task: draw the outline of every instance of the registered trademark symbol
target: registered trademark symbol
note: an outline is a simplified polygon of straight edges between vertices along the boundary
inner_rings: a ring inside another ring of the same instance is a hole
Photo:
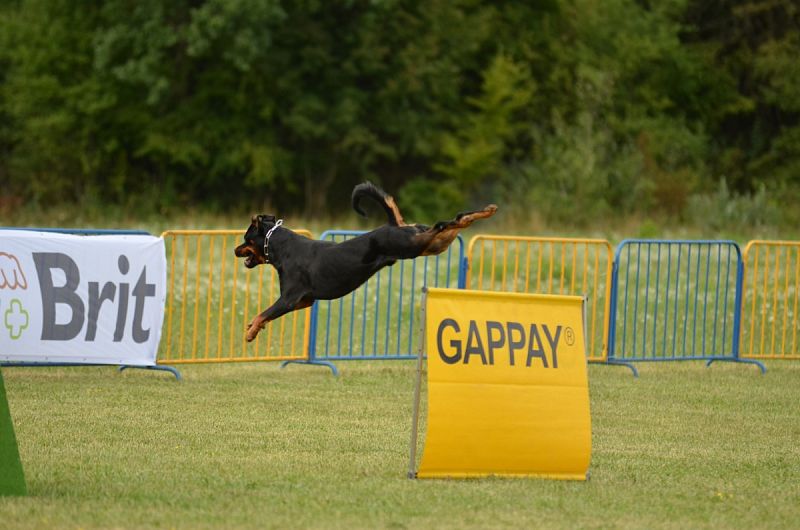
[[[575,334],[574,330],[570,327],[565,328],[565,341],[568,346],[572,346],[574,344],[575,340]]]

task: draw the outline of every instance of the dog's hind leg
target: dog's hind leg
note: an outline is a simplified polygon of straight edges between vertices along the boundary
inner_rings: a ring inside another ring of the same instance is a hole
[[[288,303],[282,295],[267,309],[254,318],[247,327],[246,340],[249,342],[253,341],[261,330],[267,323],[280,317],[292,311],[306,308],[312,305],[314,301],[313,299],[303,298],[296,303],[292,304]]]
[[[457,236],[459,231],[471,225],[474,221],[492,216],[497,210],[497,205],[491,204],[481,210],[459,213],[452,221],[442,221],[437,223],[431,228],[415,236],[423,243],[424,249],[420,255],[435,255],[444,251],[453,241]]]
[[[441,229],[456,228],[463,229],[471,225],[474,221],[492,216],[497,210],[497,206],[492,203],[481,210],[466,212],[462,212],[457,214],[454,220],[439,223],[435,226]]]

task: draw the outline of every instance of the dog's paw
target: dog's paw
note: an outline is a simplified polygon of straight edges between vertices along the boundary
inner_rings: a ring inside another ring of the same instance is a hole
[[[246,341],[248,342],[252,342],[257,336],[260,331],[260,328],[251,326],[247,331],[246,334]]]
[[[489,204],[491,205],[487,205],[484,209],[484,212],[491,213],[489,214],[494,214],[497,210],[498,209],[497,205],[493,204]]]
[[[247,342],[252,342],[256,338],[258,334],[264,326],[264,324],[254,320],[248,326],[246,333],[246,338]]]

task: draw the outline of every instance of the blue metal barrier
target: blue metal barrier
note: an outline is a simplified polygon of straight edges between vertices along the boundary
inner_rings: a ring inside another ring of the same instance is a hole
[[[392,266],[384,268],[354,292],[339,299],[316,301],[312,307],[308,360],[290,361],[286,363],[299,363],[322,364],[328,366],[336,373],[336,367],[329,361],[346,360],[396,359],[411,359],[417,357],[418,337],[417,312],[422,286],[463,288],[466,275],[466,263],[463,240],[459,235],[446,252],[439,255],[422,257],[411,260],[399,260]],[[365,233],[361,231],[341,230],[329,230],[320,235],[320,240],[341,242]]]
[[[734,361],[756,364],[764,373],[765,367],[761,362],[739,358],[739,345],[743,264],[740,248],[734,241],[699,240],[624,240],[616,249],[612,276],[608,363],[628,366],[637,375],[637,371],[631,362],[646,361],[704,360],[709,363],[718,360]]]

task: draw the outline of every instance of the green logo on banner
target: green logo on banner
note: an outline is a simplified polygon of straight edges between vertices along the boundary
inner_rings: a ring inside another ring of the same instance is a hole
[[[27,490],[23,470],[20,459],[15,435],[6,396],[1,371],[0,373],[0,496],[7,495],[27,495]]]
[[[4,313],[4,319],[5,327],[8,329],[11,339],[16,340],[20,338],[23,331],[29,326],[29,314],[23,307],[21,301],[18,299],[12,299],[10,306]]]

